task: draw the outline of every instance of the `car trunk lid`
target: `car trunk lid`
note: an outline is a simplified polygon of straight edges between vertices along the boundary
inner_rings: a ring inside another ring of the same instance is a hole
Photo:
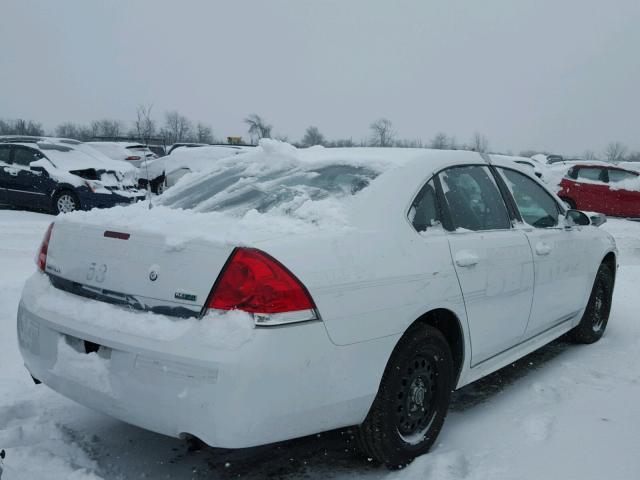
[[[62,221],[55,223],[47,256],[46,271],[55,286],[79,295],[111,303],[118,303],[137,309],[178,316],[190,316],[199,314],[219,273],[233,250],[233,245],[219,242],[195,239],[173,246],[164,235],[156,232],[147,232],[142,229],[125,229],[115,226],[101,226]]]

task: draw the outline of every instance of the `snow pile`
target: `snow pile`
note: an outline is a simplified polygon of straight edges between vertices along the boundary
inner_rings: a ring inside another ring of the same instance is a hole
[[[237,349],[253,337],[253,320],[247,313],[235,312],[225,315],[208,315],[202,320],[194,318],[186,319],[179,319],[151,313],[132,310],[102,302],[97,302],[56,289],[51,284],[47,276],[36,271],[27,282],[29,295],[24,297],[24,301],[32,305],[35,312],[46,311],[46,315],[74,318],[82,318],[86,324],[107,330],[140,337],[162,341],[175,340],[193,330],[203,344],[221,349]],[[65,345],[63,352],[68,352],[69,346]],[[73,356],[63,358],[73,360]]]
[[[85,386],[93,390],[106,394],[112,395],[112,391],[109,376],[109,358],[105,358],[102,349],[98,352],[92,352],[87,354],[80,350],[85,347],[79,340],[76,346],[79,350],[74,349],[63,336],[60,336],[57,346],[57,358],[52,370],[56,374]]]
[[[103,227],[109,226],[138,231],[142,230],[166,236],[168,245],[179,245],[190,239],[202,239],[237,244],[296,234],[314,234],[321,230],[335,233],[351,227],[349,209],[355,195],[376,180],[378,176],[424,154],[424,152],[407,149],[330,149],[320,148],[298,149],[286,143],[264,139],[251,152],[213,162],[208,172],[188,174],[174,187],[159,198],[156,204],[150,211],[146,202],[99,211],[77,211],[61,216],[58,221],[75,222]]]
[[[255,334],[254,321],[246,312],[236,311],[222,312],[218,311],[216,312],[207,314],[196,326],[195,332],[198,340],[203,345],[216,349],[236,350],[246,343],[252,340]]]
[[[633,178],[627,178],[623,180],[609,183],[609,188],[614,191],[619,190],[623,190],[636,192],[640,192],[640,176]]]

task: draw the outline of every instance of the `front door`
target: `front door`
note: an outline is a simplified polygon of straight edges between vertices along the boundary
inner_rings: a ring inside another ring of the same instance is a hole
[[[533,260],[528,240],[523,232],[513,228],[505,202],[488,166],[475,165],[447,169],[439,174],[442,193],[454,229],[448,236],[451,253],[464,299],[470,331],[472,366],[507,350],[521,341],[529,318],[533,296]]]
[[[578,231],[583,228],[594,228],[568,226],[560,216],[561,207],[551,195],[534,180],[519,172],[508,168],[497,168],[511,193],[516,204],[523,222],[523,230],[530,242],[534,260],[535,270],[534,298],[530,318],[525,337],[529,338],[575,317],[584,306],[585,292],[590,286],[588,267],[592,262],[586,261],[589,256],[589,240]]]

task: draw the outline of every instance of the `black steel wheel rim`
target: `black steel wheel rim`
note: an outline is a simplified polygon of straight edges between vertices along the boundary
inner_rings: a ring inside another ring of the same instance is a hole
[[[594,300],[592,314],[592,328],[594,332],[599,332],[605,324],[607,312],[607,292],[605,286],[602,281],[599,281],[597,285],[596,290],[594,293]]]
[[[417,354],[401,371],[401,377],[396,396],[396,420],[398,432],[404,437],[415,435],[425,431],[429,426],[434,415],[437,390],[437,370],[434,359]]]

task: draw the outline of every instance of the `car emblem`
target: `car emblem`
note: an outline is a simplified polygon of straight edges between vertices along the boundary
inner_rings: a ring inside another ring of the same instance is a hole
[[[152,270],[149,274],[149,278],[151,281],[155,281],[158,277],[158,273],[154,270]]]

